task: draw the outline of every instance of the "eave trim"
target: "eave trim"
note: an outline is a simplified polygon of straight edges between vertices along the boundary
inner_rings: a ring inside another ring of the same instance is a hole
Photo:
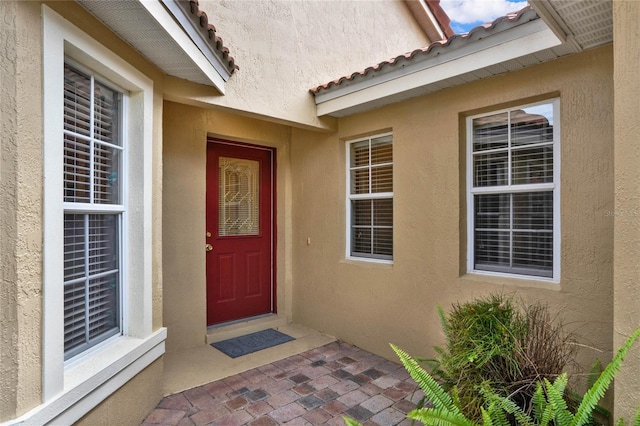
[[[366,78],[351,82],[347,85],[334,88],[328,92],[315,94],[318,115],[345,115],[352,108],[388,98],[444,80],[546,49],[558,46],[562,43],[542,20],[538,19],[475,41],[469,41],[459,48],[441,53],[417,62],[415,60],[390,68],[388,72],[379,74],[373,73]]]

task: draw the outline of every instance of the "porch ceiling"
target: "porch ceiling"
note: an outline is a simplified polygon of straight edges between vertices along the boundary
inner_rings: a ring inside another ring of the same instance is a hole
[[[380,63],[374,66],[311,89],[316,101],[318,115],[345,116],[474,81],[517,70],[612,42],[612,0],[530,0],[531,7],[471,30],[468,34],[452,36],[448,39]]]

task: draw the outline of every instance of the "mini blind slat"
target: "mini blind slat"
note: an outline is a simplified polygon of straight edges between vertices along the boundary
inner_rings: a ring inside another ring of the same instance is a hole
[[[65,351],[83,343],[85,339],[85,292],[84,283],[79,283],[65,286],[64,329],[64,339]]]
[[[64,100],[64,129],[88,136],[90,132],[90,111],[91,105],[90,82],[90,77],[82,73],[65,65]]]
[[[513,267],[519,267],[534,268],[544,270],[550,270],[553,266],[553,234],[549,232],[538,232],[528,233],[514,232],[513,263]]]
[[[511,122],[511,142],[512,146],[519,146],[553,141],[553,126],[551,126],[547,118],[542,115],[536,114],[528,114],[524,111],[512,114]]]
[[[64,167],[63,183],[64,187],[64,201],[71,202],[90,202],[90,174],[91,170],[90,163],[90,147],[88,141],[82,140],[69,135],[65,135],[64,140],[64,157],[63,155]]]
[[[393,227],[393,199],[372,199],[373,209],[373,222],[374,226],[380,226]]]
[[[352,168],[356,167],[365,166],[369,166],[369,141],[363,141],[361,142],[352,143],[350,147],[350,165]]]
[[[372,223],[372,204],[370,200],[353,200],[352,203],[352,226],[370,226]]]
[[[474,249],[476,266],[487,265],[499,266],[505,268],[534,268],[549,272],[553,266],[553,191],[506,194],[479,194],[474,196],[475,222]]]
[[[518,230],[530,230],[539,231],[544,230],[549,231],[553,230],[553,191],[547,191],[545,192],[521,193],[513,194],[514,203],[513,212],[514,217],[513,224],[514,228]]]
[[[391,256],[393,252],[393,230],[390,228],[374,228],[373,233],[373,252],[382,255]]]
[[[84,220],[82,215],[72,215],[66,214],[64,218],[64,281],[66,282],[82,276],[85,271],[84,267],[85,255],[84,226]]]
[[[351,194],[365,194],[369,193],[370,184],[369,177],[369,168],[360,168],[351,171]]]
[[[506,112],[475,119],[473,121],[473,152],[477,152],[508,147],[508,120],[509,114]]]
[[[364,254],[371,253],[371,228],[352,227],[352,233],[351,237],[352,245],[352,253],[360,253]]]
[[[475,233],[475,261],[476,265],[492,265],[506,267],[510,267],[510,233],[504,231],[498,232],[477,230]]]
[[[386,166],[372,167],[371,170],[371,193],[392,192],[393,190],[393,167],[390,165]]]
[[[90,316],[89,321],[89,337],[93,339],[103,333],[117,327],[117,318],[116,314],[117,310],[117,285],[118,273],[101,277],[90,281],[89,290],[90,288],[89,307]]]
[[[390,134],[386,136],[372,139],[371,144],[371,163],[372,165],[384,163],[390,163],[393,161],[392,150],[392,138]]]
[[[90,121],[89,116],[77,110],[73,110],[69,107],[65,107],[64,111],[65,123],[65,130],[82,135],[88,136],[90,132]]]
[[[119,245],[118,236],[118,223],[116,215],[90,215],[89,251],[88,268],[91,273],[94,274],[118,268],[118,249]]]
[[[474,176],[473,174],[474,181],[473,183],[475,187],[482,187],[493,186],[508,185],[508,151],[501,151],[488,154],[482,154],[474,155],[473,159],[474,163]]]
[[[65,281],[74,281],[65,285],[65,353],[71,355],[93,344],[97,341],[119,332],[118,308],[119,290],[119,223],[117,214],[65,214],[64,255],[66,268]],[[95,278],[96,274],[102,274]]]
[[[94,105],[94,130],[96,139],[107,142],[113,143],[119,146],[119,140],[116,139],[118,128],[118,94],[104,85],[97,82],[94,85],[94,96],[95,100]]]
[[[512,152],[512,184],[525,184],[548,183],[553,182],[553,145],[546,145],[530,149],[514,149]]]

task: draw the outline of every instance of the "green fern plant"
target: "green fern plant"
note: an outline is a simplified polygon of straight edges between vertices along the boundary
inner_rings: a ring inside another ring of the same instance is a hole
[[[510,399],[496,393],[489,382],[483,383],[480,390],[484,403],[481,409],[481,422],[477,422],[467,417],[446,390],[409,355],[395,345],[390,345],[410,375],[434,406],[418,408],[408,413],[407,417],[421,422],[427,426],[505,426],[509,425],[508,416],[512,417],[519,426],[547,426],[552,424],[556,426],[584,426],[590,421],[593,411],[613,380],[614,376],[619,370],[626,355],[640,335],[640,327],[634,331],[586,393],[574,413],[570,411],[566,401],[565,392],[568,380],[566,372],[559,376],[552,382],[545,378],[538,382],[532,399],[533,409],[531,414],[526,413],[520,406]],[[633,426],[640,426],[640,407],[633,422]],[[360,425],[354,420],[345,417],[346,425],[351,426]],[[624,422],[620,420],[617,425],[622,426]]]

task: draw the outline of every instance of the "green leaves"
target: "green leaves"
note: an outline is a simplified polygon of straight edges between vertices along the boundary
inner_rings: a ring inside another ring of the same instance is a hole
[[[619,371],[625,356],[640,336],[640,326],[632,334],[586,393],[574,414],[569,410],[566,393],[568,378],[566,373],[561,374],[552,382],[546,378],[536,381],[532,399],[532,414],[527,413],[512,400],[499,394],[489,381],[485,381],[476,389],[484,404],[479,408],[480,418],[477,422],[466,416],[460,408],[457,396],[457,387],[452,387],[451,394],[446,392],[444,388],[409,355],[395,345],[391,346],[410,375],[424,392],[427,400],[432,403],[434,407],[414,409],[407,417],[421,422],[427,426],[479,426],[480,422],[484,426],[508,426],[514,422],[519,426],[584,426],[589,422],[598,403],[610,385],[615,375]],[[640,406],[633,421],[633,426],[640,426]],[[345,417],[345,421],[348,426],[360,426],[357,421]],[[622,418],[617,425],[624,426]]]
[[[423,408],[421,409],[415,410],[407,414],[407,417],[421,422],[426,426],[478,426],[465,417],[461,412],[454,413],[444,408]]]
[[[357,421],[351,418],[344,416],[343,417],[344,421],[347,426],[361,426],[361,424]]]
[[[569,426],[581,426],[587,423],[594,409],[598,402],[604,395],[615,375],[620,369],[624,358],[635,342],[640,336],[640,328],[637,328],[626,341],[624,345],[619,349],[616,355],[607,366],[593,385],[585,394],[580,405],[576,411],[575,419]]]
[[[454,414],[462,414],[459,408],[454,404],[452,399],[442,387],[409,355],[397,346],[391,344],[390,346],[398,356],[407,371],[423,391],[425,395],[434,406],[435,408],[445,410]]]

